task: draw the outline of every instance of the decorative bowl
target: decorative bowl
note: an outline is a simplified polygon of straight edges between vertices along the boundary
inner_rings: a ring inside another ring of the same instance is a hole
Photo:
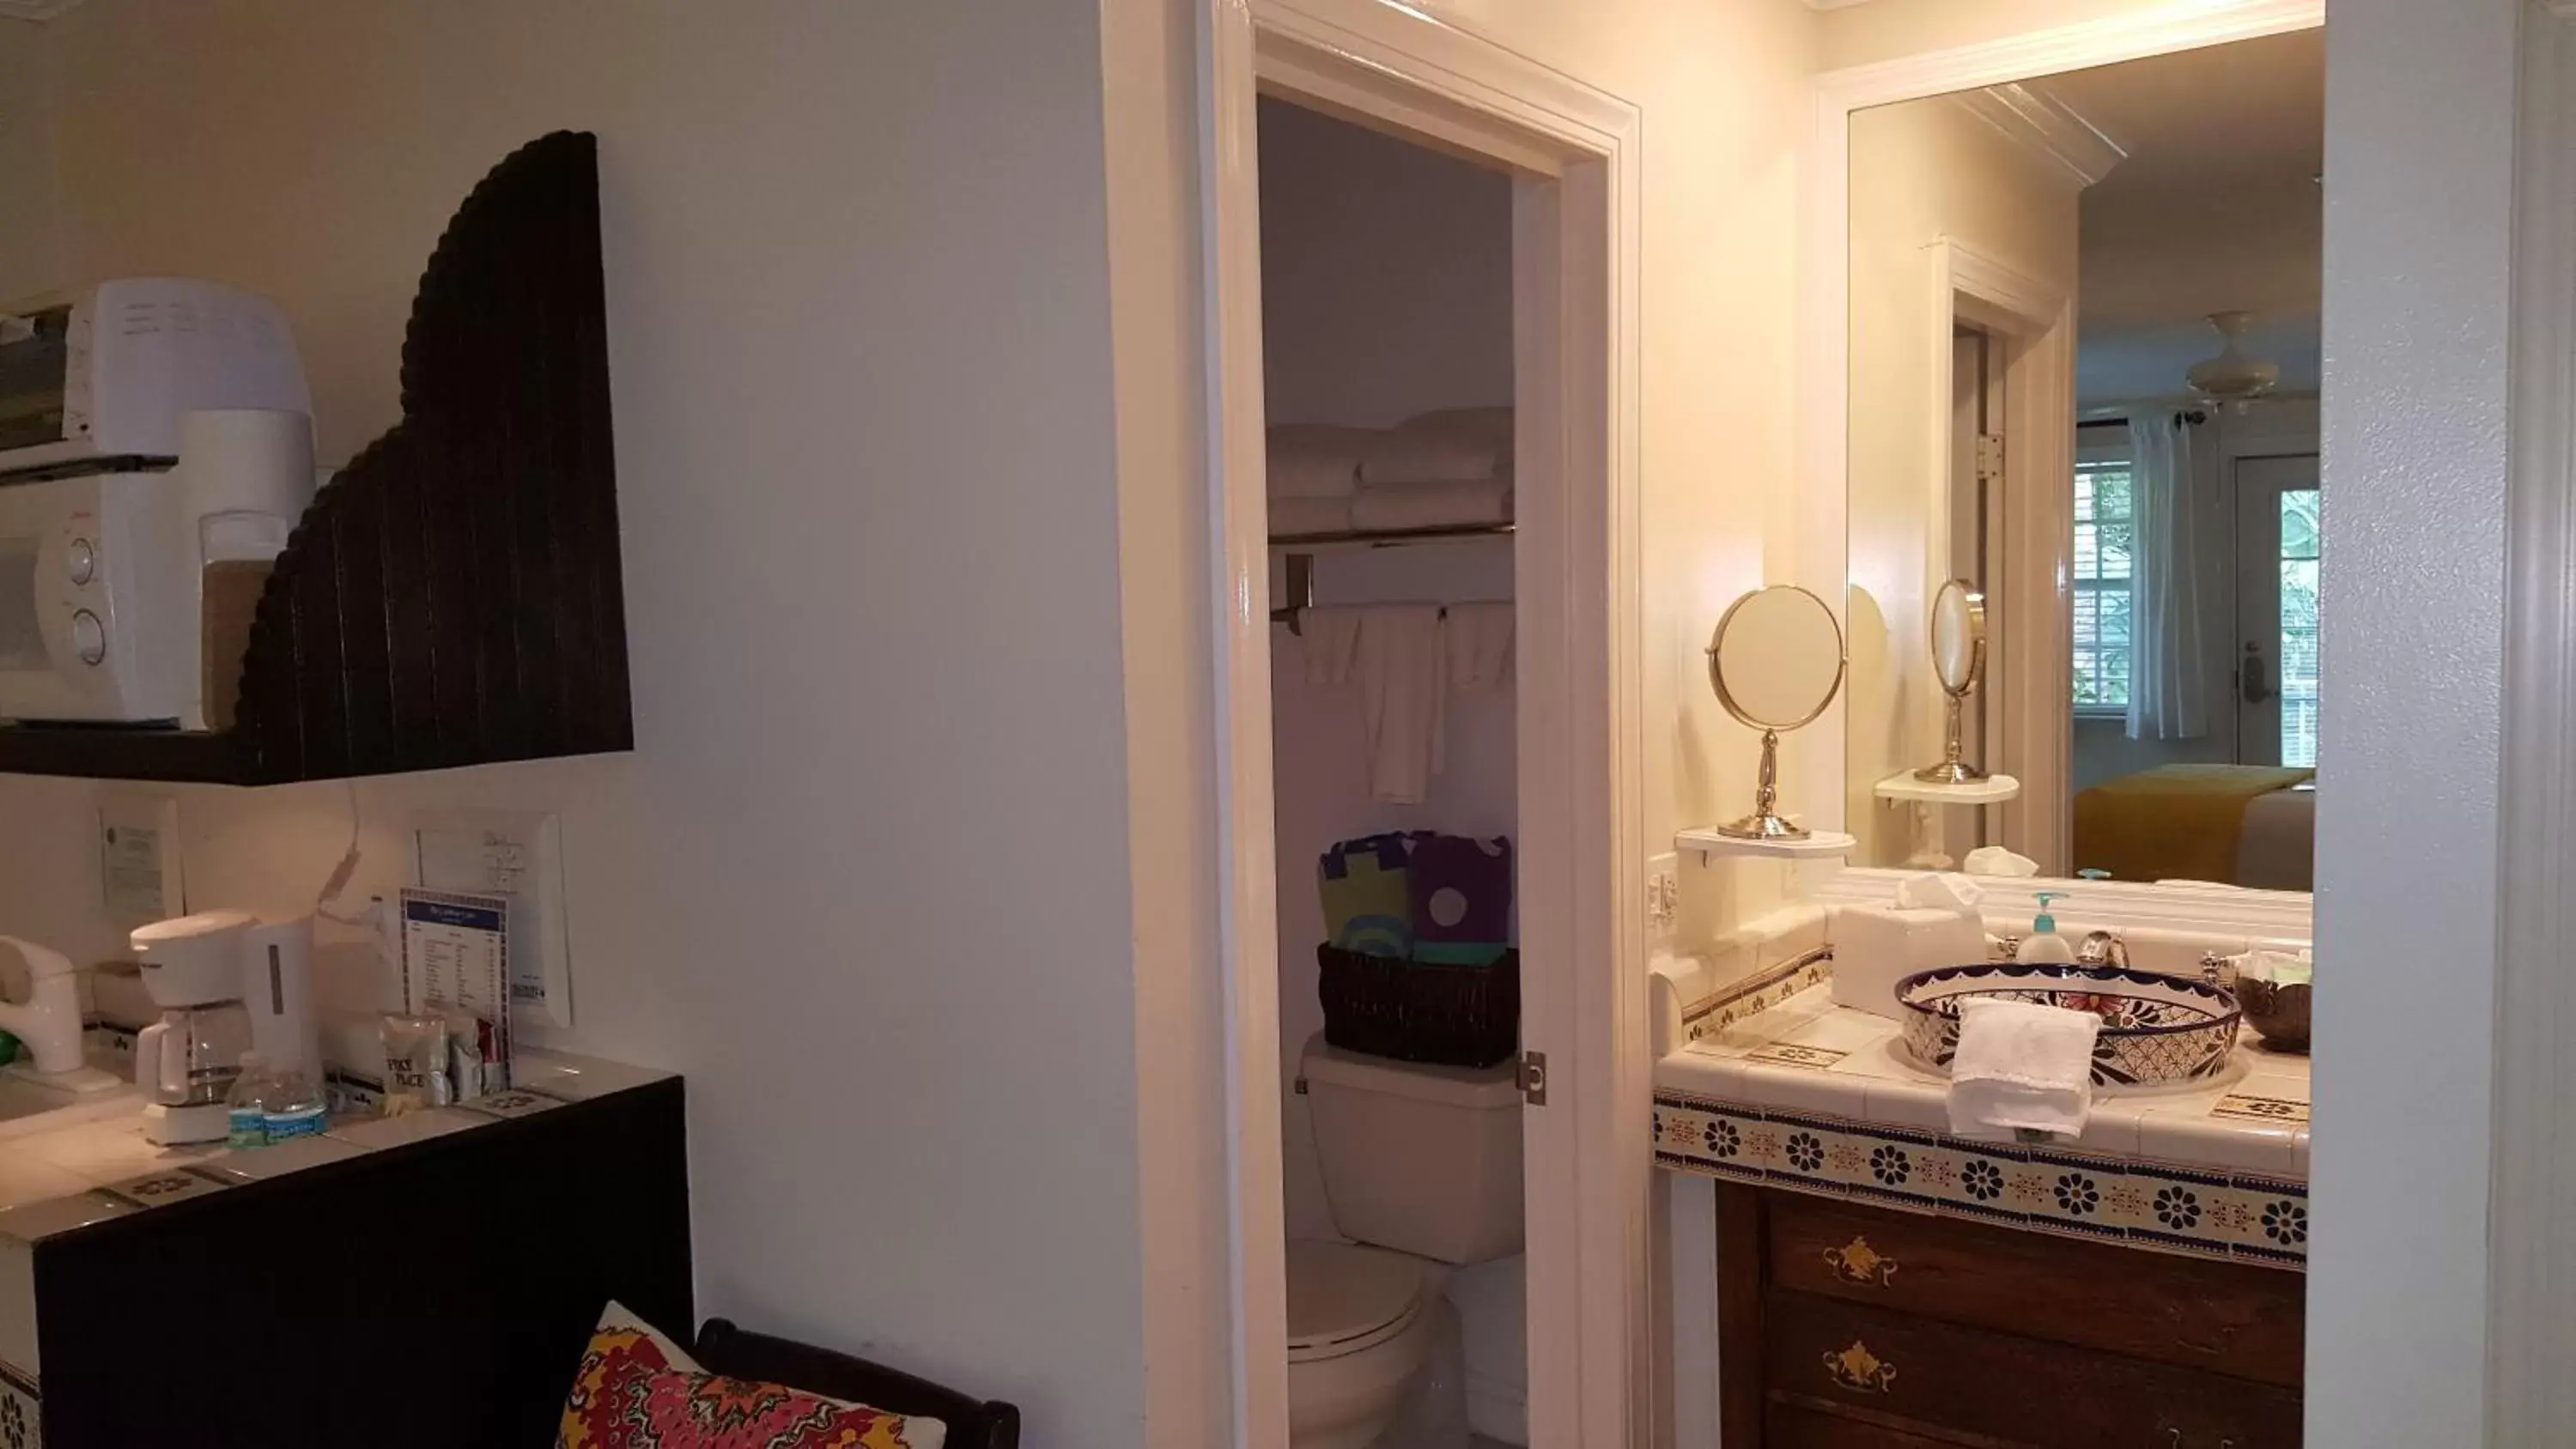
[[[1990,963],[1940,968],[1903,977],[1895,989],[1907,1048],[1921,1063],[1946,1074],[1957,1051],[1960,1003],[1971,997],[2033,1003],[2087,1012],[2102,1018],[2091,1067],[2091,1080],[2096,1087],[2148,1088],[2208,1080],[2225,1072],[2243,1014],[2235,997],[2223,988],[2176,977],[2106,965]]]
[[[2268,981],[2240,979],[2234,987],[2249,1023],[2269,1047],[2286,1052],[2303,1053],[2309,1051],[2311,1034],[2312,985],[2308,983],[2277,984]]]

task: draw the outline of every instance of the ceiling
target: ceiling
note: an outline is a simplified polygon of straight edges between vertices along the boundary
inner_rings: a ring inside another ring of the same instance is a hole
[[[2184,369],[2219,348],[2202,316],[2223,309],[2255,313],[2248,351],[2283,365],[2282,389],[2311,392],[2317,385],[2322,269],[2322,196],[2316,180],[2324,165],[2324,42],[2322,29],[2307,30],[2060,75],[2036,83],[2128,152],[2128,157],[2082,195],[2078,396],[2089,399],[2177,394]]]

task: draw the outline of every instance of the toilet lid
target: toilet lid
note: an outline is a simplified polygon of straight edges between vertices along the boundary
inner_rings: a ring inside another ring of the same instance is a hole
[[[1346,1244],[1293,1240],[1286,1247],[1289,1359],[1293,1364],[1334,1358],[1361,1351],[1394,1337],[1411,1324],[1419,1311],[1422,1283],[1421,1267],[1409,1257],[1384,1250]]]

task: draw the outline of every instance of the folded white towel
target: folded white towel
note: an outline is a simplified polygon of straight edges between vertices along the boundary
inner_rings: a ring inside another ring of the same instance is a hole
[[[1401,486],[1509,478],[1511,453],[1508,445],[1499,446],[1488,436],[1438,426],[1395,430],[1379,435],[1359,464],[1362,485]]]
[[[1363,530],[1423,528],[1494,524],[1509,521],[1513,518],[1513,490],[1509,481],[1489,479],[1388,487],[1363,487],[1350,504],[1354,525]]]
[[[1267,435],[1267,491],[1273,498],[1346,498],[1357,488],[1362,459],[1389,434],[1379,430],[1308,424],[1284,424],[1270,428]]]
[[[1463,688],[1500,688],[1509,680],[1516,606],[1510,601],[1452,604],[1446,610],[1445,635],[1450,685]]]
[[[1991,1138],[2025,1131],[2072,1137],[2082,1132],[2091,1106],[2091,1061],[2101,1022],[2093,1014],[2032,1003],[1970,998],[1962,1002],[1959,1039],[1951,1070],[1947,1109],[1954,1135]]]
[[[1274,497],[1268,499],[1268,528],[1272,537],[1280,537],[1349,532],[1354,528],[1352,498]]]
[[[1361,616],[1353,667],[1361,684],[1373,796],[1392,803],[1419,804],[1427,799],[1431,776],[1443,767],[1447,673],[1441,612],[1437,606],[1374,606],[1356,610]]]

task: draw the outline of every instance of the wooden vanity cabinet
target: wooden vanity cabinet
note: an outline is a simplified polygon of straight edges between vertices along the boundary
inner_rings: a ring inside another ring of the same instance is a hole
[[[2171,1255],[1723,1182],[1718,1187],[1723,1441],[1728,1449],[1919,1449],[2093,1449],[2279,1449],[2300,1444],[2304,1277],[2292,1271]]]

